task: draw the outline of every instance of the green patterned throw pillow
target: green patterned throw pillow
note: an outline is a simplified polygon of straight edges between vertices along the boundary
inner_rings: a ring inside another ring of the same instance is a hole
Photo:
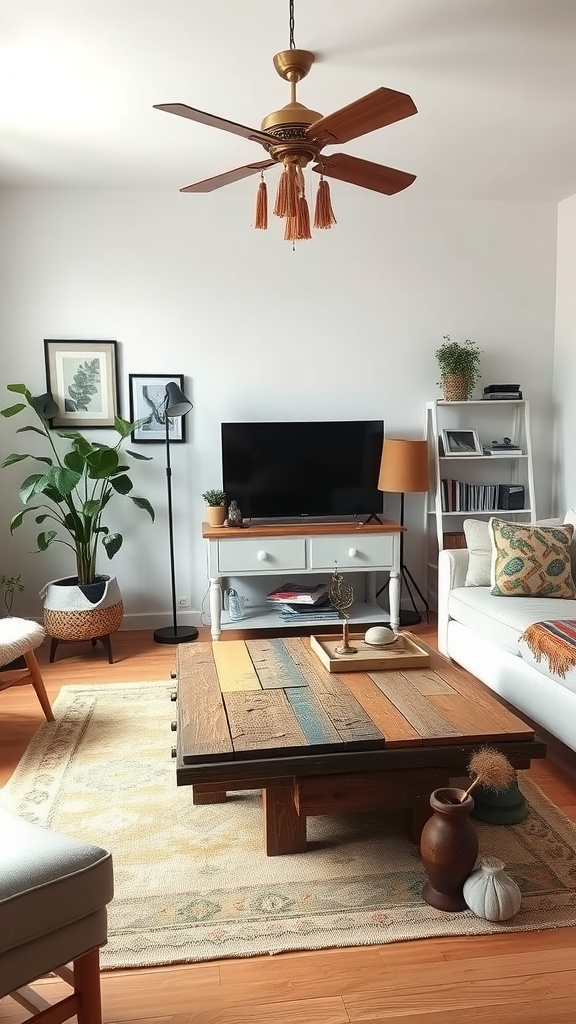
[[[498,596],[545,596],[553,598],[572,598],[576,596],[576,590],[571,573],[570,546],[575,528],[568,524],[550,527],[512,523],[491,517],[489,524],[492,547],[491,578],[491,593]]]

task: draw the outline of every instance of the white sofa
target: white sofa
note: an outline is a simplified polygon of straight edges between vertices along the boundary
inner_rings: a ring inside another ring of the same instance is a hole
[[[465,586],[469,556],[468,549],[442,550],[438,564],[438,646],[441,653],[452,659],[482,681],[512,705],[576,752],[576,669],[570,670],[563,679],[549,672],[546,657],[538,664],[521,637],[525,629],[534,622],[552,619],[576,619],[576,599],[529,598],[493,596],[487,586]],[[574,521],[574,511],[563,521]]]

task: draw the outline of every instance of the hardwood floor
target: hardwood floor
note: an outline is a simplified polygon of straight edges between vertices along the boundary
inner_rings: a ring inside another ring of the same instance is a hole
[[[576,1016],[576,931],[576,927],[537,932],[421,940],[386,945],[296,953],[142,970],[103,972],[102,979],[104,1018],[107,1023],[144,1021],[151,1024],[346,1024],[369,1021],[373,1024],[444,1024],[449,1017],[451,1024],[572,1024]],[[114,664],[108,665],[102,648],[85,644],[60,646],[55,664],[48,665],[48,649],[43,647],[38,654],[50,700],[54,700],[62,685],[167,679],[175,663],[175,647],[155,644],[149,632],[121,632],[114,637]],[[8,779],[43,717],[31,685],[11,687],[0,693],[0,784]],[[549,747],[549,757],[534,764],[529,775],[562,811],[576,822],[576,755]],[[0,1000],[0,1024],[20,1024],[27,1015],[9,999]],[[46,999],[64,994],[65,986],[57,979],[47,979],[38,985]],[[423,638],[435,644],[435,628],[424,625],[413,628]],[[200,639],[209,640],[208,629],[200,630]]]

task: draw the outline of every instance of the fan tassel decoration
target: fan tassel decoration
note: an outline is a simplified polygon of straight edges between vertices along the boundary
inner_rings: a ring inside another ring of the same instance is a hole
[[[290,241],[310,240],[312,236],[310,212],[305,192],[305,181],[302,167],[297,163],[286,159],[278,184],[273,211],[274,215],[285,220],[284,239]],[[332,207],[329,183],[321,176],[317,192],[314,214],[314,229],[330,229],[337,221]],[[255,229],[264,229],[268,228],[267,203],[267,188],[262,171],[256,198]]]
[[[296,217],[297,213],[299,194],[300,192],[296,166],[295,163],[287,161],[280,177],[274,209],[274,214],[279,217]]]
[[[301,195],[298,201],[297,214],[293,217],[287,217],[286,219],[284,239],[291,241],[311,239],[309,207],[305,196]]]
[[[268,226],[268,207],[267,186],[262,172],[261,175],[261,180],[257,191],[254,229],[266,230]]]
[[[314,229],[330,229],[336,220],[331,203],[331,199],[329,183],[321,176],[317,192],[314,219]]]

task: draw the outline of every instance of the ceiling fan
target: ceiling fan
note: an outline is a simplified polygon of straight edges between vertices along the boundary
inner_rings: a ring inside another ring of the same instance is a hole
[[[269,157],[189,185],[179,190],[185,193],[209,192],[258,173],[261,177],[256,206],[255,228],[267,228],[267,192],[263,171],[277,164],[283,165],[273,213],[285,219],[285,238],[293,241],[311,237],[303,168],[313,161],[312,170],[320,174],[314,218],[314,228],[330,228],[335,221],[327,178],[337,179],[388,195],[394,194],[408,187],[415,179],[415,175],[343,153],[322,154],[324,147],[344,143],[417,113],[417,109],[410,96],[383,86],[326,116],[303,105],[296,98],[296,86],[309,72],[314,62],[314,53],[297,49],[294,42],[294,0],[289,0],[290,48],[275,55],[273,59],[275,70],[291,87],[290,103],[264,117],[260,129],[254,129],[180,103],[156,104],[154,108],[245,137],[262,145]]]

